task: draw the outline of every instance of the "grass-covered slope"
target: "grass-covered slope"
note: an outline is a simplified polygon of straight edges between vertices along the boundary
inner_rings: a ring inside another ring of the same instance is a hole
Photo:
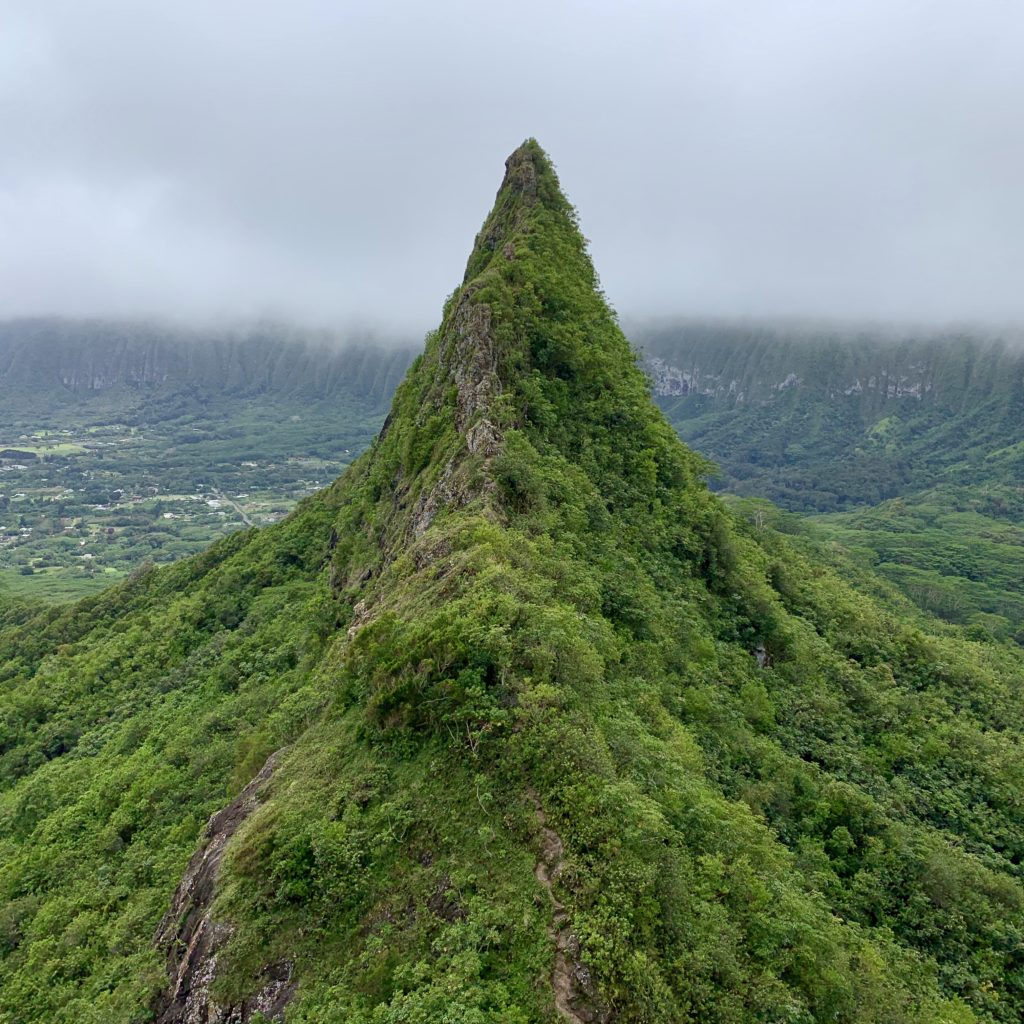
[[[573,213],[542,150],[529,141],[508,160],[506,178],[440,325],[401,386],[378,442],[338,481],[277,526],[228,538],[203,556],[144,574],[78,606],[11,622],[2,632],[0,1019],[13,1022],[227,1019],[360,1024],[592,1021],[809,1022],[1018,1021],[1024,1011],[1021,657],[1012,648],[931,633],[890,615],[777,533],[734,516],[701,484],[704,463],[684,447],[648,398],[646,380],[601,295]]]

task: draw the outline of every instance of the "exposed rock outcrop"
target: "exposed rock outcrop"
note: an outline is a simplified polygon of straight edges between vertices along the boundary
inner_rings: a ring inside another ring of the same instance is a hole
[[[501,432],[489,413],[491,405],[502,390],[498,374],[496,345],[491,326],[491,310],[486,304],[475,301],[472,291],[467,291],[454,315],[451,335],[441,359],[450,363],[457,392],[456,427],[465,436],[466,448],[450,461],[433,487],[419,498],[411,516],[412,536],[422,537],[442,507],[457,508],[482,495],[494,490],[492,475],[485,473],[475,488],[468,487],[459,469],[466,453],[482,456],[485,468],[501,450]]]
[[[216,893],[219,870],[227,844],[242,824],[259,806],[277,763],[279,752],[272,755],[236,799],[210,819],[200,846],[189,862],[170,909],[161,922],[156,937],[156,945],[166,953],[170,985],[154,1004],[156,1024],[245,1024],[258,1012],[268,1019],[281,1019],[284,1007],[294,994],[293,965],[289,960],[267,965],[257,980],[261,985],[256,994],[230,1006],[219,1006],[211,999],[210,988],[216,976],[218,954],[231,934],[231,925],[212,918],[212,906]]]

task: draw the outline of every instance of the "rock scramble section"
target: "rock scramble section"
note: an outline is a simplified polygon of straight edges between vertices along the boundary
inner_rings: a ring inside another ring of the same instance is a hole
[[[202,844],[190,861],[169,912],[162,921],[156,937],[157,946],[166,951],[171,988],[161,995],[154,1009],[158,1024],[204,1024],[211,1021],[249,1021],[256,1011],[270,1017],[279,1015],[292,992],[290,963],[267,967],[267,986],[253,997],[234,1007],[218,1007],[211,998],[209,987],[216,973],[217,951],[230,936],[230,925],[211,920],[210,909],[225,847],[242,823],[258,806],[271,777],[277,754],[270,757],[260,771],[233,802],[210,819],[203,836]]]
[[[341,478],[273,527],[232,535],[199,557],[146,573],[68,610],[6,612],[0,621],[1,775],[0,1021],[286,1022],[290,1024],[509,1024],[601,1022],[1010,1024],[1024,1018],[1021,784],[1024,660],[1011,646],[981,643],[916,617],[906,620],[849,585],[813,547],[747,523],[706,490],[706,463],[682,445],[650,400],[649,385],[603,296],[575,217],[546,154],[531,140],[516,149],[458,286],[398,391],[381,436]]]

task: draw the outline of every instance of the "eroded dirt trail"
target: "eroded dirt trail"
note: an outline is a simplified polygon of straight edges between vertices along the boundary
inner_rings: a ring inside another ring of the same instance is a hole
[[[548,825],[546,815],[536,794],[531,791],[529,795],[533,803],[540,833],[540,849],[534,872],[536,878],[546,890],[552,910],[552,917],[548,932],[555,947],[555,954],[551,980],[556,1010],[563,1019],[574,1024],[606,1024],[612,1017],[602,1006],[589,970],[582,961],[579,942],[572,930],[568,913],[555,892],[555,884],[562,870],[564,859],[564,847],[560,836]]]

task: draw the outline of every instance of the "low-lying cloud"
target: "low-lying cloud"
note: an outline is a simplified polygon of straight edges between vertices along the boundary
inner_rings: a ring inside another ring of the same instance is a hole
[[[1019,129],[1024,96],[1024,8],[1010,0],[841,0],[837,2],[522,2],[512,6],[463,2],[358,4],[303,0],[288,3],[7,0],[0,46],[0,316],[35,314],[273,315],[318,322],[346,320],[422,329],[435,321],[444,297],[458,281],[470,242],[488,209],[508,151],[532,134],[549,150],[579,211],[607,291],[623,314],[803,315],[883,318],[1024,320],[1024,134]]]

